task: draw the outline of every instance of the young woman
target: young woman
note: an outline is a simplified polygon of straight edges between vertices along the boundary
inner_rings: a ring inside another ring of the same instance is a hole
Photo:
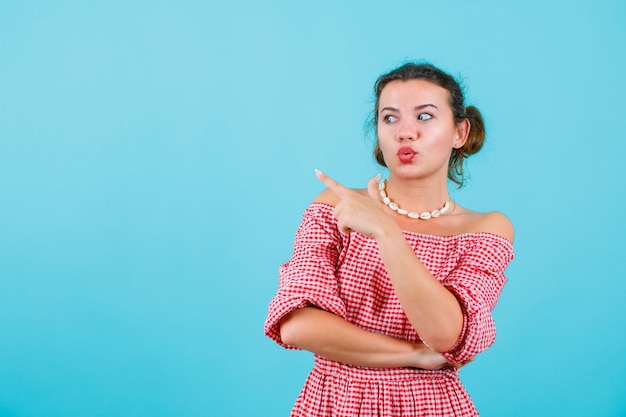
[[[491,313],[506,279],[504,272],[512,257],[513,226],[500,212],[480,213],[463,208],[450,199],[447,180],[463,185],[463,159],[481,149],[484,139],[484,123],[477,108],[465,105],[462,90],[454,78],[432,65],[408,63],[380,77],[375,84],[376,101],[373,116],[377,137],[374,155],[378,162],[389,169],[389,179],[371,178],[365,190],[350,190],[316,169],[316,175],[327,187],[306,210],[297,234],[292,259],[280,267],[279,290],[271,302],[265,328],[266,334],[284,347],[309,350],[315,354],[315,364],[292,411],[292,416],[477,416],[477,411],[459,379],[459,368],[495,342],[495,329]]]

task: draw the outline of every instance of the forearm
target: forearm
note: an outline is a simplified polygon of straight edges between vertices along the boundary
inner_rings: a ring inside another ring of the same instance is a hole
[[[463,323],[463,314],[458,301],[454,295],[442,285],[436,279],[420,261],[406,241],[401,231],[391,228],[377,238],[381,257],[389,274],[394,290],[410,322],[427,345],[437,351],[442,352],[450,350],[459,338]]]
[[[420,350],[429,349],[425,345],[416,344],[389,336],[367,331],[356,326],[336,315],[314,307],[306,307],[294,311],[285,317],[281,323],[281,337],[284,343],[301,349],[307,350],[326,358],[343,363],[360,366],[377,367],[427,367],[429,363],[420,363]]]

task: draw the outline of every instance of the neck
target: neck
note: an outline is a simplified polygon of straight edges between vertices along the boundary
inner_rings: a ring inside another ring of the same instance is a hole
[[[431,182],[412,179],[401,178],[391,174],[387,184],[387,193],[390,198],[404,208],[419,212],[432,210],[441,208],[444,203],[450,199],[446,182]]]

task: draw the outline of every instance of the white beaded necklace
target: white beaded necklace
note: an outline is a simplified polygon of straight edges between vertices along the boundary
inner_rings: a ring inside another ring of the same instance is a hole
[[[450,202],[446,201],[444,205],[441,209],[430,212],[424,212],[420,213],[414,212],[410,212],[401,208],[387,196],[386,189],[387,180],[384,179],[380,181],[378,188],[384,204],[388,206],[392,210],[402,215],[405,215],[413,219],[421,219],[425,220],[438,217],[446,213],[450,206]]]

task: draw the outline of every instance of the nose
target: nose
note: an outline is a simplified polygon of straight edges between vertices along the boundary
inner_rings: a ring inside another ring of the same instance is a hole
[[[396,137],[398,141],[413,141],[417,139],[419,134],[416,124],[408,120],[403,120],[399,126],[397,132]]]

